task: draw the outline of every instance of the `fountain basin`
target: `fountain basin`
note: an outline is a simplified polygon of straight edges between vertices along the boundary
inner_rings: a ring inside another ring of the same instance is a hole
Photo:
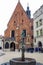
[[[10,61],[10,65],[36,65],[36,60],[31,58],[25,58],[24,62],[23,60],[22,62],[21,58],[15,58],[11,60]]]

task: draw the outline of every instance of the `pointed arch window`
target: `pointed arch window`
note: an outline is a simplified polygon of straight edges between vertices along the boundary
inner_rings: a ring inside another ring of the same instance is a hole
[[[14,38],[15,36],[15,31],[13,29],[11,32],[11,37]]]

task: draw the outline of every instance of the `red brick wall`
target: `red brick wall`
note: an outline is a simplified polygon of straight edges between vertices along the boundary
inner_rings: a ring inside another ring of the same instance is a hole
[[[10,21],[9,21],[7,26],[8,26],[4,33],[5,33],[4,36],[6,37],[10,37],[10,34],[13,29],[15,31],[15,35],[16,41],[18,41],[19,42],[21,38],[21,34],[22,30],[26,29],[24,30],[26,30],[26,35],[30,34],[31,35],[29,36],[33,35],[33,30],[32,32],[31,27],[33,24],[33,20],[31,19],[29,19],[24,10],[20,3],[18,3],[14,12],[13,13],[12,17],[11,17]],[[29,42],[33,42],[33,38],[32,40],[31,37],[29,37]],[[28,38],[26,36],[26,41],[28,41]],[[17,29],[17,25],[19,28],[20,29]],[[14,22],[15,20],[15,24]],[[23,21],[22,22],[22,20],[23,20]]]

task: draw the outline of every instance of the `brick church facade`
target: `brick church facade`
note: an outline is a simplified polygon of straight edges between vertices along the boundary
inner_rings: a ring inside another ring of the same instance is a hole
[[[33,45],[33,19],[32,19],[29,17],[28,16],[24,10],[20,2],[18,2],[16,7],[7,25],[7,28],[4,33],[5,40],[4,38],[5,43],[4,44],[4,48],[8,49],[9,48],[14,50],[16,47],[18,49],[20,47],[21,35],[22,31],[24,31],[25,35],[25,41],[26,47],[32,47]]]

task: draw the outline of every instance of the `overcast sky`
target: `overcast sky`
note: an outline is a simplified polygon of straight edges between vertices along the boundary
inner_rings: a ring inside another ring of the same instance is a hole
[[[0,35],[4,35],[4,31],[6,30],[7,26],[7,25],[12,14],[18,2],[18,0],[0,0]],[[33,13],[38,9],[39,9],[42,4],[43,4],[43,0],[20,0],[21,3],[25,11],[28,3],[31,11],[31,17],[33,17]]]

